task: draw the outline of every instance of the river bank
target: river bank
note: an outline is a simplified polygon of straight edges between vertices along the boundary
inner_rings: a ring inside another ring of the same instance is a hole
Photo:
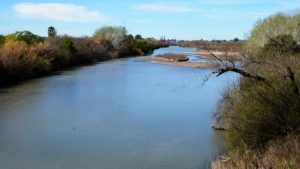
[[[0,87],[7,86],[29,79],[47,76],[54,72],[64,70],[69,68],[101,62],[119,58],[123,58],[143,55],[152,53],[156,49],[168,46],[168,44],[154,39],[135,39],[131,36],[127,35],[123,35],[122,40],[120,40],[119,44],[113,44],[116,43],[105,39],[101,39],[94,37],[86,37],[80,38],[65,36],[58,36],[47,38],[40,37],[28,31],[23,31],[8,35],[5,36],[4,44],[0,44]]]

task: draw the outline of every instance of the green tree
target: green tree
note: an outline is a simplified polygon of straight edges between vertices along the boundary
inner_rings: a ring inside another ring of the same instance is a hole
[[[248,42],[247,51],[246,55],[240,59],[239,65],[233,62],[218,60],[220,64],[215,72],[220,75],[229,71],[239,73],[242,77],[238,85],[224,97],[221,108],[221,116],[225,119],[228,139],[230,144],[235,146],[244,144],[255,148],[266,145],[268,141],[276,139],[292,134],[299,134],[300,122],[300,66],[300,46],[296,35],[300,32],[294,32],[299,29],[299,21],[297,25],[294,22],[299,19],[299,15],[294,15],[276,14],[258,23],[254,28]]]
[[[141,35],[139,34],[135,36],[135,39],[143,39]]]
[[[107,40],[112,43],[112,44],[115,48],[119,49],[120,45],[120,42],[125,39],[127,32],[126,28],[122,26],[103,26],[95,31],[94,36],[95,38],[104,39],[102,40]]]
[[[239,38],[234,38],[234,41],[237,42],[239,41]]]
[[[52,26],[48,27],[48,37],[54,37],[58,34],[57,33],[56,29]]]
[[[264,45],[271,39],[269,38],[273,39],[281,35],[285,34],[287,35],[291,35],[296,42],[300,44],[300,24],[299,26],[300,19],[300,15],[299,13],[295,15],[289,15],[282,13],[278,13],[276,14],[271,16],[265,19],[261,20],[258,21],[252,30],[249,38],[247,41],[247,47],[250,52],[256,52],[260,49],[264,47]]]
[[[72,40],[68,38],[64,38],[60,43],[60,50],[65,54],[69,55],[73,55],[76,51],[76,50],[75,48]]]
[[[37,44],[44,41],[44,38],[40,36],[34,34],[29,31],[18,31],[12,34],[7,35],[5,39],[7,40],[5,41],[23,41],[27,43],[28,44]]]

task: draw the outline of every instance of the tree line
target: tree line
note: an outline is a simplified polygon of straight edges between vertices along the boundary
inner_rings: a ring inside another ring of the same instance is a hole
[[[92,37],[74,37],[67,35],[58,35],[56,30],[52,25],[48,29],[48,37],[43,37],[36,35],[29,31],[18,31],[14,33],[6,35],[0,35],[0,85],[8,84],[22,80],[35,77],[43,76],[52,72],[63,69],[67,67],[98,62],[117,58],[149,54],[153,52],[153,50],[168,45],[152,38],[144,38],[140,35],[134,35],[128,34],[126,27],[116,26],[104,26],[96,30]]]

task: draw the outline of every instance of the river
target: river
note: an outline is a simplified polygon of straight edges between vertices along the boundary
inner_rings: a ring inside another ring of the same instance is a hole
[[[224,151],[223,139],[220,134],[211,129],[211,118],[216,106],[217,101],[221,98],[222,90],[236,77],[231,73],[217,78],[213,77],[202,86],[203,79],[213,70],[155,64],[150,62],[141,61],[142,56],[133,58],[119,59],[63,71],[51,76],[27,81],[19,85],[4,89],[0,89],[0,168],[7,169],[196,169],[209,168],[211,161],[220,153]],[[194,50],[190,48],[170,47],[156,50],[154,54],[165,53],[175,53],[190,52]]]

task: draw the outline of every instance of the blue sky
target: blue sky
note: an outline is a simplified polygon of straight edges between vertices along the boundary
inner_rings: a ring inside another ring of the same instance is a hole
[[[0,34],[6,34],[21,30],[29,30],[37,34],[46,36],[48,26],[53,26],[58,30],[58,34],[67,34],[75,36],[92,35],[95,30],[104,25],[117,25],[126,26],[130,34],[141,34],[145,37],[153,37],[158,38],[163,35],[167,38],[171,38],[191,40],[198,39],[231,39],[235,37],[245,38],[255,23],[260,18],[264,18],[276,12],[290,12],[300,7],[300,0],[215,0],[147,0],[111,0],[107,1],[101,0],[65,0],[61,1],[55,0],[0,0]]]

